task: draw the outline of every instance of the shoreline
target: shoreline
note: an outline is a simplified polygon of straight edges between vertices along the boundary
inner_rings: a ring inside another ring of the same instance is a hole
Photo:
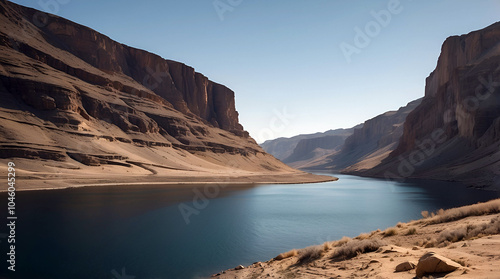
[[[445,210],[440,210],[421,219],[395,225],[384,230],[378,230],[360,234],[354,238],[344,237],[340,240],[327,242],[317,245],[281,253],[272,259],[247,266],[239,266],[211,275],[211,278],[283,278],[405,278],[409,279],[424,278],[495,278],[500,277],[500,266],[495,264],[500,258],[500,199],[494,199],[489,201]],[[432,267],[420,263],[430,252],[451,267],[449,271],[432,271]]]
[[[261,174],[230,176],[139,176],[120,177],[115,179],[109,178],[82,177],[74,178],[67,177],[28,178],[21,178],[16,181],[16,185],[24,185],[16,187],[16,191],[45,191],[71,189],[89,187],[124,187],[128,186],[139,187],[141,186],[170,187],[177,185],[225,185],[254,185],[277,184],[300,184],[319,183],[337,181],[338,177],[323,175],[319,175],[308,173],[284,173],[279,174]],[[7,189],[0,189],[0,193],[7,192]],[[94,180],[94,183],[89,183],[89,180]]]
[[[434,181],[443,182],[458,183],[462,184],[466,187],[475,189],[489,191],[500,192],[500,184],[493,184],[493,186],[491,181],[487,182],[478,182],[478,177],[473,177],[461,180],[457,179],[451,179],[443,177],[428,176],[422,175],[424,176],[416,176],[402,177],[402,182],[423,181]],[[363,172],[346,172],[325,170],[311,169],[306,168],[302,169],[298,169],[305,172],[316,172],[322,175],[347,175],[373,179],[386,180],[387,178],[383,176],[379,175],[373,175],[367,174]]]

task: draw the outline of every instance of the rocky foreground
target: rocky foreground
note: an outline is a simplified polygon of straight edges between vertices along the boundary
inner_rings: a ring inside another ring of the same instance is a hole
[[[447,210],[441,210],[435,213],[422,212],[427,218],[407,223],[398,223],[395,227],[359,235],[353,239],[345,237],[339,240],[281,254],[266,262],[259,262],[247,267],[240,266],[212,276],[218,278],[412,278],[500,278],[500,200],[494,200],[489,202]]]

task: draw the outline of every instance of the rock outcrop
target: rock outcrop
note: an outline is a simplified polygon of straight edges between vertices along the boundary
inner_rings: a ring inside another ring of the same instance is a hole
[[[456,270],[461,267],[461,265],[447,258],[437,254],[433,252],[429,252],[424,255],[420,258],[416,268],[416,273],[417,277],[422,278],[423,276],[438,273],[447,273],[452,272]]]
[[[359,173],[365,175],[383,176],[393,178],[419,177],[460,180],[478,184],[491,185],[499,182],[500,156],[498,145],[500,137],[500,23],[496,23],[481,30],[472,32],[466,35],[449,37],[444,43],[436,68],[426,80],[425,96],[419,106],[407,116],[404,126],[404,131],[397,148],[376,168]]]
[[[406,261],[399,264],[395,267],[395,272],[401,272],[408,271],[414,269],[415,269],[416,265],[412,262],[408,261]]]
[[[286,173],[302,173],[290,168],[263,151],[238,122],[234,92],[222,85],[214,82],[187,65],[162,58],[157,55],[121,44],[96,31],[63,18],[0,0],[0,119],[0,159],[29,160],[24,164],[26,173],[55,173],[68,176],[100,170],[101,174],[134,175],[176,173],[180,176],[224,174],[243,175]],[[51,163],[39,163],[46,159]]]
[[[211,81],[201,74],[196,72],[193,68],[178,62],[164,59],[157,55],[118,43],[92,29],[76,24],[61,17],[46,15],[46,22],[39,27],[30,22],[23,29],[30,28],[32,32],[37,32],[51,48],[55,48],[59,52],[65,52],[71,54],[89,65],[98,71],[88,71],[74,66],[62,57],[54,57],[51,52],[38,47],[12,33],[3,33],[1,39],[3,46],[16,48],[27,56],[94,85],[103,86],[116,90],[128,93],[141,94],[140,91],[149,91],[169,102],[177,110],[185,114],[192,114],[206,121],[216,127],[243,135],[243,128],[238,122],[238,114],[235,109],[234,92],[224,86]],[[40,12],[11,4],[3,3],[5,12],[6,20],[11,20],[16,17],[20,17],[27,21],[33,21]],[[99,71],[113,74],[127,77],[130,81],[140,84],[144,88],[134,88],[110,76],[102,75]]]

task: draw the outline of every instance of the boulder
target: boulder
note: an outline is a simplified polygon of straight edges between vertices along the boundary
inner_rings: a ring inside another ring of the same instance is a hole
[[[408,261],[401,263],[395,267],[395,272],[402,272],[414,269],[416,267],[415,263]]]
[[[440,273],[446,273],[454,271],[462,266],[461,265],[447,258],[437,254],[433,252],[429,252],[420,258],[416,268],[416,273],[417,277],[422,277],[427,274]]]
[[[246,268],[244,266],[240,265],[236,267],[235,270],[240,270]]]

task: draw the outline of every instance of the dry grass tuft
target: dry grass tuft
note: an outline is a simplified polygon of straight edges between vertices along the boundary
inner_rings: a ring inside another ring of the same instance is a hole
[[[298,265],[311,262],[320,258],[321,258],[325,251],[324,245],[315,245],[317,246],[313,246],[307,247],[298,251],[299,258],[298,261]]]
[[[410,227],[406,234],[407,235],[415,235],[417,231],[416,228],[412,227],[411,229]]]
[[[279,261],[288,258],[293,257],[298,255],[298,251],[295,249],[292,250],[284,253],[279,254],[277,257],[276,257],[273,259]]]
[[[466,237],[467,233],[467,228],[468,227],[464,226],[456,229],[448,229],[441,232],[439,236],[437,241],[438,243],[442,243],[446,241],[451,242],[457,242],[462,240]]]
[[[323,250],[326,252],[333,248],[332,242],[326,242],[321,246],[323,246]]]
[[[384,231],[384,237],[388,237],[393,236],[398,234],[398,232],[397,228],[396,228],[392,227],[394,228],[389,228]]]
[[[365,233],[363,233],[361,234],[354,238],[354,239],[363,240],[370,238],[371,234]]]
[[[375,251],[382,246],[386,245],[386,242],[376,239],[367,239],[365,240],[353,240],[337,248],[332,255],[332,259],[341,260],[352,258],[360,254]]]
[[[427,211],[422,211],[421,214],[424,219],[428,218],[429,216],[429,212]]]
[[[351,241],[352,239],[348,237],[345,236],[340,239],[340,240],[332,242],[332,246],[335,247],[339,247]]]
[[[445,210],[440,209],[436,214],[433,213],[431,218],[425,221],[429,224],[435,224],[449,222],[454,221],[465,218],[471,216],[478,216],[492,214],[500,213],[500,199],[496,199],[484,203],[480,203],[472,205],[456,208]],[[425,218],[424,214],[424,210],[421,215]],[[428,211],[427,214],[428,217]]]
[[[436,243],[441,247],[444,247],[452,243],[464,240],[467,240],[479,237],[496,234],[500,234],[500,217],[496,217],[491,219],[489,223],[485,223],[477,225],[467,225],[460,227],[452,229],[448,229],[440,233]]]

